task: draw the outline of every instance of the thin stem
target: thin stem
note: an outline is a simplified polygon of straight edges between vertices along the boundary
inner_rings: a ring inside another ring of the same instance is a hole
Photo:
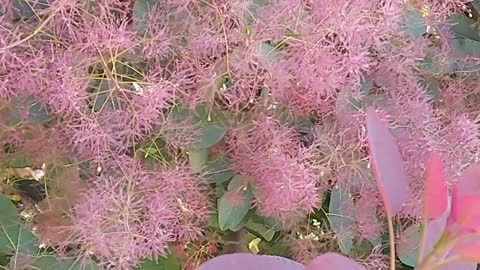
[[[388,228],[389,236],[390,256],[390,270],[395,270],[395,248],[394,231],[392,217],[389,211],[387,211],[387,216]]]
[[[430,269],[432,264],[437,260],[443,258],[446,253],[457,243],[456,239],[451,236],[447,231],[445,231],[435,245],[431,252],[426,256],[424,260],[421,261],[415,269],[416,270],[425,270]]]
[[[421,239],[420,243],[418,256],[417,263],[419,264],[422,262],[424,254],[427,236],[429,234],[427,233],[428,227],[428,218],[424,215],[422,222],[422,227],[423,227]]]
[[[42,31],[44,27],[48,24],[49,21],[53,19],[56,14],[62,7],[61,5],[60,7],[53,11],[45,20],[41,22],[38,26],[32,33],[25,37],[2,48],[0,50],[7,50],[15,47],[29,40]]]

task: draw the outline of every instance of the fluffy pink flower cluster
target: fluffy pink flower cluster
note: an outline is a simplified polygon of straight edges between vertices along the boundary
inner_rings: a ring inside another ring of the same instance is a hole
[[[401,215],[417,218],[421,215],[420,206],[426,160],[431,149],[443,154],[449,177],[478,159],[478,109],[475,105],[479,90],[474,71],[456,70],[480,63],[479,51],[458,51],[461,46],[448,20],[452,14],[464,13],[466,0],[439,0],[405,1],[383,0],[282,0],[278,1],[220,0],[207,1],[193,0],[103,0],[99,1],[51,0],[28,1],[31,7],[22,6],[23,0],[14,1],[0,0],[0,97],[7,107],[17,108],[22,121],[28,119],[34,105],[46,111],[50,119],[42,122],[50,131],[47,140],[74,161],[90,161],[93,168],[98,164],[115,172],[91,179],[91,188],[84,202],[75,207],[74,216],[78,231],[75,240],[102,260],[117,265],[132,266],[142,257],[161,255],[167,242],[196,237],[209,209],[204,190],[198,189],[198,179],[181,160],[171,167],[149,172],[125,156],[130,155],[146,139],[160,134],[175,151],[184,151],[198,134],[188,123],[170,119],[172,104],[191,109],[201,104],[220,110],[238,120],[226,134],[226,154],[233,160],[232,169],[254,183],[256,205],[261,214],[283,220],[304,215],[320,205],[320,190],[329,186],[328,181],[375,198],[371,185],[365,183],[371,176],[365,144],[364,110],[368,105],[380,108],[400,146],[412,193]],[[361,219],[359,226],[368,239],[380,224],[360,206],[365,197],[360,196],[356,203]],[[314,118],[312,129],[306,131],[309,143],[302,142],[296,120],[303,118]],[[0,137],[3,143],[22,142],[24,137],[9,125],[1,123],[8,131]],[[26,97],[33,98],[35,104],[17,104]],[[287,112],[286,123],[278,115],[283,108]],[[414,25],[405,25],[405,21],[415,21]]]
[[[232,133],[228,141],[233,162],[232,167],[247,179],[251,180],[255,187],[256,204],[261,214],[285,221],[295,217],[302,216],[318,207],[319,199],[318,179],[312,161],[312,150],[302,148],[293,129],[281,124],[271,116],[265,115],[259,115],[252,123],[245,126],[239,125]]]
[[[110,163],[101,176],[95,179],[93,184],[73,210],[72,217],[74,225],[70,228],[58,228],[67,229],[71,232],[71,237],[64,243],[56,243],[66,247],[75,244],[80,245],[84,257],[94,255],[104,263],[117,269],[129,269],[138,264],[143,258],[157,258],[166,254],[168,245],[181,241],[195,240],[201,235],[202,229],[210,214],[211,204],[206,194],[202,192],[204,183],[191,173],[189,168],[186,164],[178,163],[172,168],[162,168],[156,171],[148,171],[143,168],[135,161],[125,157]]]

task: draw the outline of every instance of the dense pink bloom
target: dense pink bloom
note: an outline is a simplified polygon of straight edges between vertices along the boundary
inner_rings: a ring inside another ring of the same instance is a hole
[[[101,176],[97,178],[81,202],[74,207],[72,218],[74,222],[72,237],[63,245],[80,244],[86,254],[93,254],[103,262],[120,269],[128,269],[144,258],[156,258],[165,254],[168,244],[179,240],[196,239],[202,231],[201,227],[209,216],[210,201],[201,191],[201,183],[189,171],[188,167],[180,162],[174,169],[164,168],[159,172],[146,171],[136,162],[125,157],[121,157],[111,164]]]
[[[317,177],[310,161],[312,153],[307,149],[302,148],[292,129],[282,125],[266,114],[257,118],[251,125],[239,127],[230,137],[229,144],[233,161],[233,168],[241,174],[250,179],[255,186],[256,203],[260,212],[265,215],[277,218],[284,221],[291,217],[307,213],[318,206],[319,198],[318,189],[316,185]]]
[[[175,153],[190,148],[200,130],[188,120],[178,121],[170,117],[173,104],[189,108],[205,103],[232,116],[233,125],[218,151],[232,159],[232,168],[253,184],[257,209],[262,214],[286,221],[306,214],[319,207],[321,191],[337,184],[356,194],[355,205],[359,236],[373,241],[381,230],[382,213],[364,205],[380,205],[378,193],[373,189],[372,173],[366,148],[365,107],[374,106],[389,124],[389,131],[398,143],[412,192],[401,214],[402,218],[419,219],[422,214],[423,193],[429,155],[433,151],[441,153],[448,180],[480,159],[478,106],[479,84],[465,73],[452,73],[452,65],[478,64],[480,57],[462,55],[451,41],[455,36],[446,17],[464,10],[465,0],[421,0],[407,3],[391,0],[230,1],[164,0],[149,7],[145,14],[145,29],[138,29],[138,19],[131,8],[142,1],[107,0],[93,1],[59,0],[41,8],[36,5],[40,0],[30,1],[35,12],[19,10],[14,1],[0,0],[0,94],[2,109],[16,108],[20,124],[10,125],[11,115],[1,112],[2,145],[13,144],[35,164],[57,160],[57,148],[72,162],[90,161],[90,169],[99,165],[106,171],[99,177],[87,172],[90,188],[83,201],[74,207],[75,234],[70,244],[80,243],[86,255],[91,251],[103,262],[119,268],[134,266],[142,258],[163,255],[168,242],[197,239],[210,210],[209,187],[179,159],[149,171],[124,155],[133,156],[145,140],[160,137]],[[460,183],[453,189],[454,202],[450,228],[460,233],[477,231],[477,210],[458,206],[476,202],[477,193],[468,193]],[[401,26],[407,7],[425,11],[423,18],[435,33],[412,38]],[[26,127],[33,116],[28,105],[14,103],[30,96],[48,113],[48,122]],[[299,134],[297,122],[299,118],[311,118],[314,126],[304,134],[311,141],[307,143]],[[443,208],[443,203],[433,212],[426,215],[434,219]],[[2,160],[10,160],[15,154],[0,152]],[[278,114],[283,108],[288,116],[281,120]],[[226,193],[238,204],[238,194]]]
[[[371,207],[376,204],[377,206],[381,203],[379,199],[375,198],[375,194],[371,191],[362,191],[362,197],[356,201],[355,208],[355,216],[360,234],[364,238],[374,242],[379,240],[384,230],[383,224],[380,219],[377,215],[376,211],[376,207]],[[372,199],[376,203],[372,205]]]

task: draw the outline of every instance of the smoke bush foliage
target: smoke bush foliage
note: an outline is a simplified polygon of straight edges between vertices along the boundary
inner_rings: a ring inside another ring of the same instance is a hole
[[[451,185],[461,173],[479,160],[479,96],[480,39],[477,4],[466,0],[418,0],[412,1],[376,0],[148,0],[0,0],[0,140],[5,150],[0,152],[3,169],[46,167],[43,182],[49,190],[46,201],[68,197],[70,202],[59,210],[49,202],[48,219],[34,225],[51,230],[37,232],[40,239],[61,255],[93,259],[109,269],[131,269],[146,260],[168,255],[179,244],[186,258],[185,267],[196,267],[206,259],[222,252],[203,248],[204,242],[226,246],[228,231],[218,229],[212,219],[228,220],[229,230],[257,236],[272,249],[284,239],[284,248],[293,258],[313,258],[320,253],[338,249],[372,269],[384,267],[383,241],[385,211],[371,169],[365,126],[367,107],[375,107],[398,144],[411,193],[397,215],[398,232],[423,218],[423,193],[427,161],[431,151],[438,152]],[[338,188],[346,195],[341,201],[351,216],[331,219],[344,213],[324,213],[331,200],[329,191]],[[70,199],[72,192],[58,186],[74,186],[81,198]],[[233,204],[221,197],[228,194],[238,196]],[[295,248],[312,242],[323,248]],[[276,237],[265,236],[272,230]],[[202,248],[187,248],[192,244]]]

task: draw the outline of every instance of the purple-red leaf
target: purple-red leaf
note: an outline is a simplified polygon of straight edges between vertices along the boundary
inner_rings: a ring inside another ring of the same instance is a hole
[[[480,204],[480,166],[478,165],[469,169],[464,173],[453,187],[452,192],[452,210],[448,219],[448,225],[450,230],[454,230],[458,233],[480,232],[480,208],[478,208],[478,204]]]
[[[197,270],[304,270],[304,266],[301,264],[289,259],[277,256],[257,255],[250,254],[246,253],[238,253],[236,254],[231,254],[219,256],[212,259],[206,262],[200,266]]]
[[[430,253],[437,242],[441,236],[445,228],[446,228],[448,212],[448,206],[447,211],[440,217],[436,219],[429,222],[427,232],[427,239],[424,251],[424,257]],[[462,262],[457,262],[459,263],[448,264],[440,268],[439,270],[476,270],[476,263]],[[456,250],[451,250],[448,254],[445,259],[449,259],[455,257],[460,253]]]
[[[448,264],[447,264],[444,266],[437,269],[439,270],[476,270],[477,268],[477,263],[473,262],[465,262],[461,261],[463,262],[455,262]],[[453,251],[449,252],[445,259],[446,260],[448,260],[458,256],[458,254],[455,250],[451,250]]]
[[[460,257],[468,261],[473,262],[480,262],[480,243],[479,239],[474,239],[473,241],[469,242],[463,242],[456,245],[455,249]]]
[[[443,170],[443,165],[442,161],[438,155],[434,153],[430,158],[427,169],[426,183],[425,190],[425,200],[424,204],[425,214],[429,219],[435,219],[440,217],[444,213],[447,208],[448,193],[447,192],[446,179]]]
[[[359,264],[352,260],[344,256],[340,255],[336,253],[327,253],[317,257],[313,260],[306,266],[304,270],[365,270],[365,268]]]
[[[467,196],[479,196],[480,194],[480,165],[476,165],[476,166],[469,168],[458,180],[455,186],[456,186],[458,193],[459,197],[461,198]]]
[[[385,204],[386,209],[392,216],[398,213],[407,199],[409,194],[408,183],[406,173],[403,166],[403,162],[398,147],[388,129],[388,127],[379,117],[373,108],[367,110],[367,133],[371,157],[378,187],[383,200]]]
[[[447,226],[447,220],[449,213],[448,204],[447,206],[447,211],[438,218],[433,220],[429,221],[427,227],[427,236],[423,254],[424,256],[422,259],[432,251],[436,243],[437,243],[441,236]]]
[[[432,220],[428,222],[427,235],[424,251],[424,258],[432,251],[435,245],[440,238],[447,226],[447,219],[451,214],[450,212],[453,205],[453,199],[451,205],[447,197],[447,206],[446,210],[439,218]],[[459,262],[457,263],[448,264],[438,269],[439,270],[476,270],[476,263],[466,262]],[[445,259],[449,259],[453,257],[457,257],[459,254],[458,250],[455,248],[448,253]]]
[[[480,204],[480,197],[476,196],[468,196],[460,197],[456,187],[454,187],[452,195],[452,211],[449,217],[448,224],[451,230],[457,233],[465,233],[480,232],[480,208],[478,207]]]

